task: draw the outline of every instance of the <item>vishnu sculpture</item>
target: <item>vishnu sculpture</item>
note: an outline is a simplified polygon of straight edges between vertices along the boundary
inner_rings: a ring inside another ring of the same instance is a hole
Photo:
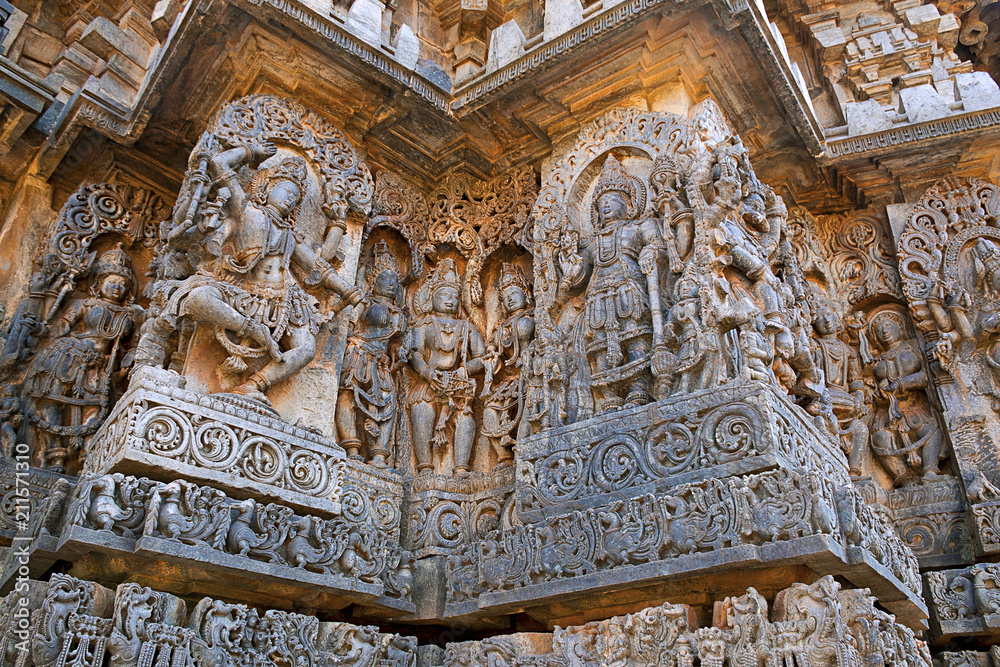
[[[430,278],[417,292],[415,302],[416,311],[425,313],[413,326],[410,365],[415,375],[407,393],[413,444],[417,460],[417,472],[435,470],[431,449],[442,454],[450,442],[454,442],[453,471],[456,476],[468,475],[476,430],[472,404],[477,392],[477,381],[472,377],[485,371],[484,357],[486,349],[482,335],[473,323],[462,317],[460,276],[454,260],[447,258],[441,260]]]
[[[593,195],[592,214],[594,236],[573,250],[561,251],[559,260],[565,290],[570,291],[586,284],[584,321],[586,355],[591,367],[591,382],[600,401],[598,411],[605,412],[644,404],[652,400],[650,389],[650,362],[653,339],[653,308],[659,309],[659,296],[651,301],[650,295],[662,243],[662,235],[656,221],[642,217],[646,203],[645,187],[639,179],[628,174],[614,155],[610,155],[605,161]]]

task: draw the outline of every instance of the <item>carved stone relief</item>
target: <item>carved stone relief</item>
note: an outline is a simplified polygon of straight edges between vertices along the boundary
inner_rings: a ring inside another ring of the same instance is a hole
[[[57,472],[78,471],[85,463],[92,438],[124,389],[123,376],[133,363],[134,334],[144,314],[136,300],[143,291],[139,276],[159,240],[156,221],[167,209],[161,197],[148,190],[118,183],[102,183],[85,186],[73,193],[61,210],[35,260],[36,270],[27,289],[27,296],[11,315],[0,360],[3,385],[3,449],[11,456],[14,442],[28,443],[35,462]]]

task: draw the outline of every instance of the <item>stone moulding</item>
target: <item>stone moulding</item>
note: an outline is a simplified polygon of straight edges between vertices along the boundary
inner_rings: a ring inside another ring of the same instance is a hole
[[[385,513],[343,515],[330,519],[298,513],[284,505],[232,499],[216,489],[180,481],[165,483],[115,473],[98,477],[85,476],[78,485],[67,508],[63,529],[59,532],[58,551],[68,553],[98,552],[110,558],[127,555],[155,562],[166,561],[200,579],[202,571],[226,574],[220,581],[238,597],[245,588],[248,575],[296,595],[327,596],[328,605],[355,603],[400,612],[412,612],[409,600],[411,557],[398,548],[398,513],[387,525]]]
[[[993,110],[986,110],[897,128],[893,128],[867,135],[839,140],[827,141],[825,145],[827,158],[840,158],[864,154],[868,155],[892,149],[899,146],[982,130],[997,126],[1000,122],[1000,112]]]
[[[182,389],[180,376],[157,369],[145,368],[132,378],[130,387],[95,436],[85,470],[95,474],[114,472],[143,475],[163,479],[181,478],[206,482],[220,489],[244,496],[264,497],[324,515],[340,514],[346,455],[342,449],[317,433],[290,425],[275,417],[234,405],[213,396],[200,394]]]
[[[745,383],[711,389],[622,412],[613,421],[600,416],[560,428],[545,430],[518,444],[517,490],[519,519],[526,522],[561,513],[603,505],[613,499],[647,493],[661,493],[683,483],[763,471],[771,468],[810,465],[827,468],[827,473],[841,484],[848,484],[846,460],[836,443],[772,388],[761,383]]]
[[[421,475],[412,481],[409,505],[409,522],[406,545],[417,558],[450,554],[460,546],[483,538],[492,530],[500,526],[508,500],[515,488],[513,466],[504,466],[487,474],[456,478],[433,475]]]
[[[844,589],[829,575],[810,585],[797,583],[777,593],[772,606],[755,588],[746,589],[746,593],[717,603],[712,625],[701,627],[694,609],[684,604],[667,603],[631,614],[564,628],[557,627],[553,633],[521,633],[447,645],[443,667],[463,667],[469,665],[558,667],[584,665],[624,667],[703,667],[776,665],[808,665],[812,667],[843,667],[847,665],[876,664],[888,667],[931,667],[931,658],[925,642],[917,639],[912,631],[875,606],[867,589]]]
[[[256,8],[268,6],[295,20],[358,59],[393,79],[402,83],[435,107],[442,111],[449,111],[449,97],[436,86],[403,66],[385,54],[363,42],[335,24],[332,20],[322,18],[301,3],[288,0],[245,0],[246,5]]]
[[[613,592],[700,574],[741,570],[777,567],[802,564],[826,573],[834,572],[870,589],[907,624],[920,628],[926,615],[916,560],[888,524],[850,486],[837,489],[835,483],[819,472],[779,469],[749,476],[720,478],[678,486],[665,496],[648,495],[613,502],[606,507],[573,512],[509,530],[492,532],[486,539],[462,547],[449,557],[446,616],[454,617],[487,613],[494,615],[600,591],[611,601]]]
[[[107,658],[114,667],[149,667],[153,665],[232,667],[255,665],[332,665],[376,667],[416,667],[417,639],[378,631],[378,627],[319,621],[316,617],[273,609],[260,611],[242,604],[231,604],[205,596],[189,610],[183,599],[133,583],[121,583],[114,592],[95,583],[55,573],[48,583],[30,580],[0,601],[0,627],[14,627],[18,612],[29,611],[32,621],[21,637],[5,631],[0,638],[1,664],[22,667],[101,667]]]
[[[867,502],[886,514],[902,540],[911,549],[923,568],[936,567],[953,567],[971,562],[973,556],[969,553],[965,497],[958,480],[952,476],[888,491],[881,488],[870,479],[861,480],[855,485]]]
[[[979,563],[965,569],[928,572],[925,576],[931,613],[931,628],[936,642],[942,642],[957,636],[967,636],[988,637],[993,640],[1000,636],[1000,563]]]

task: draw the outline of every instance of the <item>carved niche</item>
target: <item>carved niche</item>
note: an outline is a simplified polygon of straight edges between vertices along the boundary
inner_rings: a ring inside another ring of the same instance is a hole
[[[347,214],[369,214],[374,187],[370,172],[342,132],[317,114],[290,100],[268,95],[253,95],[224,106],[194,149],[172,218],[161,225],[162,242],[156,262],[156,281],[151,290],[153,312],[143,329],[138,358],[140,364],[170,368],[186,376],[189,388],[206,393],[226,392],[268,407],[272,402],[282,416],[332,434],[333,424],[316,417],[326,404],[333,413],[338,381],[332,369],[314,365],[317,348],[329,334],[327,323],[344,307],[361,301],[361,291],[353,285],[363,221]]]
[[[123,391],[123,371],[132,365],[133,333],[141,322],[143,310],[138,304],[143,285],[140,280],[159,240],[158,221],[168,209],[162,198],[149,190],[120,183],[87,184],[72,194],[61,210],[35,260],[35,271],[29,283],[28,293],[11,318],[0,362],[4,385],[2,402],[4,446],[8,453],[13,441],[29,443],[36,463],[57,472],[77,472],[84,462],[91,439]]]
[[[392,448],[395,468],[445,476],[487,471],[512,458],[510,447],[525,423],[524,389],[521,374],[527,366],[533,331],[530,243],[530,207],[538,191],[535,172],[524,168],[481,183],[464,174],[449,175],[429,194],[390,171],[377,174],[373,212],[365,231],[362,271],[386,273],[378,264],[394,263],[402,292],[408,331],[389,366],[398,389],[400,415]]]
[[[996,418],[1000,394],[1000,314],[1000,190],[994,185],[978,179],[945,178],[926,191],[917,204],[899,238],[897,252],[904,290],[912,317],[931,361],[929,371],[933,373],[966,491],[973,503],[990,500],[979,491],[997,484],[999,428]]]
[[[806,291],[787,276],[801,273],[789,244],[785,208],[780,198],[754,175],[747,151],[713,102],[698,107],[694,119],[630,110],[614,111],[584,131],[573,148],[557,163],[543,187],[535,208],[535,277],[539,347],[545,347],[546,364],[561,371],[549,374],[545,425],[557,425],[733,382],[758,381],[808,402],[819,398],[822,390],[809,349]]]

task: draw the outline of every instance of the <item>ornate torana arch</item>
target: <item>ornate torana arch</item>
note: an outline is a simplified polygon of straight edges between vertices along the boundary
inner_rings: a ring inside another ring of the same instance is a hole
[[[54,272],[66,272],[75,280],[85,275],[93,259],[90,247],[98,237],[111,233],[119,234],[129,239],[129,245],[139,243],[152,249],[159,243],[159,223],[167,211],[167,206],[160,196],[146,189],[115,183],[98,183],[83,186],[71,195],[61,210],[35,260],[37,271],[35,279],[54,276]]]
[[[226,149],[266,141],[284,142],[301,149],[318,173],[323,198],[322,207],[325,214],[336,224],[339,211],[346,205],[357,212],[367,216],[371,209],[375,186],[370,171],[342,131],[315,112],[290,99],[266,94],[245,96],[221,109],[193,152],[190,168],[199,171],[204,171],[203,161],[210,155]]]
[[[932,332],[934,325],[928,301],[939,287],[947,297],[959,288],[958,261],[963,249],[979,237],[987,237],[1000,242],[1000,231],[996,227],[1000,214],[1000,188],[983,180],[972,178],[945,178],[927,190],[914,209],[898,241],[897,252],[903,291],[908,301],[917,328],[924,332]]]

